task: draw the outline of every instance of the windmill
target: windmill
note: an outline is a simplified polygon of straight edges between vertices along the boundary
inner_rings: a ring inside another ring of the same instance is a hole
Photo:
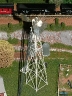
[[[49,50],[48,46],[47,43],[44,43],[42,46],[40,34],[41,33],[40,31],[43,24],[43,22],[36,17],[33,19],[32,20],[27,17],[23,14],[21,14],[21,17],[23,21],[28,22],[32,22],[32,26],[30,26],[30,32],[28,40],[28,44],[27,53],[25,65],[21,68],[20,72],[24,73],[26,77],[26,84],[33,88],[35,91],[36,89],[36,92],[42,88],[46,85],[48,85],[47,77],[46,68],[44,60],[44,56],[48,56],[50,53],[49,54]],[[46,47],[48,47],[46,48],[48,48],[47,52],[45,54],[44,51]],[[45,44],[46,46],[45,48]]]

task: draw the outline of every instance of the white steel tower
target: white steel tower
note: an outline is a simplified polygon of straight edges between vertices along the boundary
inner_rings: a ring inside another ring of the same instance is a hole
[[[41,40],[41,38],[39,34],[40,28],[41,26],[42,28],[42,22],[40,19],[39,21],[37,17],[34,19],[32,19],[32,25],[29,38],[28,43],[27,54],[27,58],[25,66],[20,70],[24,73],[25,73],[26,77],[26,84],[27,84],[37,91],[46,85],[48,85],[47,77],[46,68],[44,60],[43,51]]]

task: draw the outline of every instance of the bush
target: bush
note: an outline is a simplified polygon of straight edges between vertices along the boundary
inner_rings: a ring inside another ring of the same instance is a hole
[[[13,47],[9,42],[4,40],[0,40],[0,68],[4,68],[10,66],[12,63],[14,59],[14,48]]]
[[[61,22],[61,28],[64,29],[65,27],[65,23],[63,22]]]
[[[57,18],[55,18],[55,25],[58,26],[59,24],[59,19]]]
[[[49,23],[45,29],[46,30],[50,30],[50,25]]]
[[[57,5],[55,6],[59,6],[63,1],[64,0],[49,0],[50,3],[55,3]]]
[[[18,43],[18,39],[14,38],[12,40],[11,36],[8,40],[9,43],[12,44],[17,44]]]
[[[53,24],[54,23],[50,24],[50,29],[53,30],[54,30],[55,25]]]

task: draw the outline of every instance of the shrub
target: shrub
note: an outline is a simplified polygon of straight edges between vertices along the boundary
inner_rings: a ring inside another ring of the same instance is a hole
[[[61,22],[61,26],[63,30],[65,27],[65,23],[63,22]]]
[[[13,47],[9,42],[4,40],[0,40],[0,68],[4,68],[10,66],[12,63],[14,59],[14,48]]]
[[[52,24],[48,24],[46,28],[44,29],[46,30],[50,30],[50,25]]]
[[[59,6],[63,1],[64,0],[49,0],[50,3],[55,3],[57,5],[55,6]]]
[[[57,18],[55,18],[55,25],[58,26],[59,24],[59,19]]]
[[[18,43],[18,39],[14,38],[13,39],[10,37],[9,36],[8,42],[11,44],[17,44]]]
[[[53,23],[51,24],[50,25],[50,29],[53,30],[55,26]]]

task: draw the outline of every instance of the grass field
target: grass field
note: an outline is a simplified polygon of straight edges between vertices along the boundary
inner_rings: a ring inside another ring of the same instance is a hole
[[[57,59],[48,59],[48,57],[46,58],[45,59],[46,62],[48,62],[47,74],[48,78],[48,85],[43,88],[36,93],[34,89],[33,89],[27,85],[25,83],[25,77],[23,74],[24,78],[23,83],[22,95],[20,96],[57,96],[57,86],[58,82],[57,84],[58,78],[58,72],[59,64],[71,64],[72,62],[72,57],[71,59],[72,55],[70,53],[68,54],[67,59],[65,59],[66,57],[64,57],[63,61],[62,59],[58,59],[57,60],[58,56],[57,54],[55,58]],[[8,96],[17,96],[17,92],[18,80],[18,67],[19,63],[15,61],[14,61],[12,66],[8,68],[0,68],[0,75],[3,77],[5,85],[6,91]],[[55,52],[53,53],[51,53],[51,58],[55,57],[54,56],[53,54],[55,54]],[[66,55],[67,54],[63,53],[64,54]]]
[[[61,43],[53,43],[55,44],[50,44],[51,49],[52,48],[56,48],[65,49],[72,50],[72,46],[63,44]]]
[[[8,33],[11,33],[17,30],[22,29],[23,25],[22,26],[22,22],[18,24],[11,24],[11,22],[9,28],[8,25],[3,25],[5,24],[0,25],[0,31],[4,31]],[[57,27],[56,25],[52,23],[53,24],[46,25],[48,26],[44,29],[49,31],[51,32],[55,31],[58,32],[59,31],[72,30],[72,26],[65,26],[64,28],[59,24]]]
[[[22,29],[22,25],[21,27],[20,24],[11,24],[9,28],[8,25],[3,25],[5,24],[1,25],[0,26],[0,31],[5,31],[3,32],[11,33],[17,30]]]

